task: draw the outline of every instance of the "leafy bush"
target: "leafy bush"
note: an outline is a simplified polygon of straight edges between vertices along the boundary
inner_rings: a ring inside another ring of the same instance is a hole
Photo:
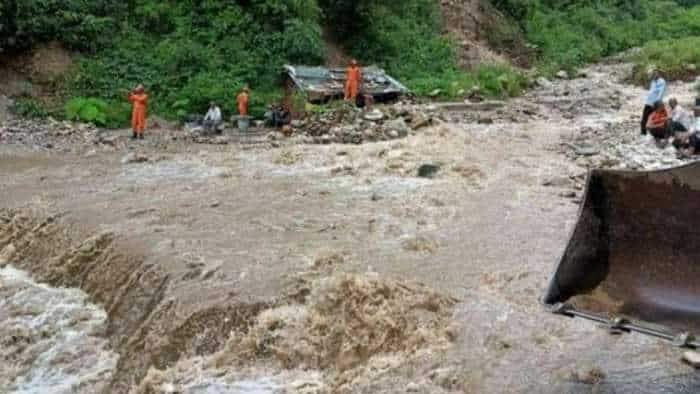
[[[634,65],[632,79],[637,83],[644,84],[648,82],[648,70],[655,67],[661,69],[664,75],[667,80],[688,80],[698,75],[698,70],[700,70],[700,37],[689,37],[681,39],[654,41],[647,44],[637,53],[632,58]]]
[[[245,84],[249,84],[253,90],[250,103],[251,114],[263,114],[265,105],[261,100],[277,96],[281,67],[284,63],[293,62],[319,64],[323,61],[324,49],[319,22],[319,10],[315,0],[298,0],[290,1],[274,0],[254,1],[244,6],[234,2],[166,2],[148,0],[137,3],[132,18],[122,17],[124,21],[129,20],[109,45],[95,55],[83,57],[77,61],[77,70],[69,80],[69,91],[74,95],[124,101],[125,91],[140,83],[144,84],[150,96],[149,110],[169,118],[181,117],[187,113],[205,111],[210,100],[218,101],[226,116],[235,109],[235,93]]]
[[[333,26],[336,38],[342,42],[352,55],[359,59],[362,64],[376,63],[400,79],[415,78],[417,74],[442,73],[456,68],[456,60],[453,43],[450,37],[441,35],[441,22],[439,5],[434,0],[406,0],[402,1],[384,0],[318,0],[324,10],[325,24]]]
[[[515,21],[529,42],[538,48],[538,58],[541,68],[546,71],[555,71],[559,69],[570,70],[587,63],[596,61],[602,58],[657,39],[680,38],[692,35],[700,35],[700,7],[688,8],[682,7],[698,5],[698,1],[642,0],[633,1],[623,0],[567,1],[544,0],[493,0],[492,3]]]
[[[508,65],[495,64],[485,64],[478,66],[472,71],[451,70],[437,74],[427,74],[423,76],[407,80],[407,86],[419,96],[426,96],[439,89],[439,99],[453,99],[462,97],[474,88],[478,88],[483,95],[493,98],[512,97],[521,94],[522,90],[527,87],[527,80],[520,72]]]
[[[66,119],[92,123],[102,126],[113,127],[122,127],[128,124],[130,113],[130,107],[127,103],[113,102],[109,102],[96,98],[77,97],[68,101],[64,106],[64,115]]]
[[[43,118],[49,115],[49,112],[44,105],[35,99],[31,97],[16,97],[13,104],[12,109],[11,107],[12,112],[21,117],[28,118]]]
[[[123,15],[126,10],[126,2],[107,0],[86,1],[80,0],[23,0],[19,1],[0,1],[0,52],[26,49],[37,43],[55,40],[59,40],[70,48],[93,51],[107,44],[111,33],[118,29],[116,16]]]

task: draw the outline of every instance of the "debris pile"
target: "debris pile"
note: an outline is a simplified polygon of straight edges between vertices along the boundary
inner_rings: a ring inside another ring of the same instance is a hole
[[[637,170],[649,170],[672,167],[686,163],[687,159],[679,158],[676,149],[668,142],[661,144],[654,141],[653,136],[640,136],[638,123],[633,121],[622,123],[610,123],[601,128],[586,127],[581,129],[571,142],[566,142],[561,145],[565,154],[579,165],[586,168],[603,168]]]
[[[352,144],[359,144],[366,142],[383,141],[404,138],[412,131],[430,125],[438,116],[436,108],[420,110],[417,106],[400,103],[390,106],[378,106],[369,110],[363,110],[350,105],[344,105],[314,114],[296,124],[298,131],[309,137],[310,143],[323,144],[335,143]]]
[[[50,118],[40,120],[22,119],[16,119],[12,118],[0,123],[0,144],[19,144],[29,146],[39,150],[54,149],[67,151],[72,150],[74,146],[89,144],[98,136],[98,129],[93,125],[64,121],[60,121]]]

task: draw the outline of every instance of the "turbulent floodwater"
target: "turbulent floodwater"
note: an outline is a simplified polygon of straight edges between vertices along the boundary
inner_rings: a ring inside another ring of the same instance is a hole
[[[107,317],[105,311],[98,306],[89,302],[87,294],[78,289],[56,288],[35,282],[24,272],[8,266],[0,269],[0,393],[42,394],[75,393],[97,393],[107,385],[118,360],[118,355],[108,349],[108,344],[103,335]]]

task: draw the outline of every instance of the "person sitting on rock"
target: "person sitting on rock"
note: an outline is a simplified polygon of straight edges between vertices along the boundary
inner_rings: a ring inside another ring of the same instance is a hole
[[[678,132],[694,132],[695,120],[693,114],[678,104],[677,98],[671,98],[669,101],[669,105],[671,109],[671,116],[668,122],[668,131],[671,136]]]
[[[218,132],[218,129],[222,121],[222,115],[221,110],[217,104],[214,101],[210,102],[208,110],[204,118],[203,122],[204,130],[207,132]]]
[[[284,126],[290,124],[292,119],[290,111],[286,109],[283,105],[270,105],[264,115],[267,126],[275,128]]]
[[[668,138],[668,130],[667,123],[669,119],[668,114],[666,107],[662,101],[658,101],[654,104],[654,108],[649,117],[646,127],[646,131],[650,133],[657,141]]]

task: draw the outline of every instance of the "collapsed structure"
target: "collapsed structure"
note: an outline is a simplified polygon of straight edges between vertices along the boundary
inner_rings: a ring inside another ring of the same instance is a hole
[[[329,68],[318,66],[284,65],[283,70],[284,85],[288,94],[297,91],[306,95],[309,102],[316,103],[322,103],[333,99],[342,98],[344,94],[345,70],[341,68]],[[373,96],[376,102],[384,102],[396,100],[401,96],[408,93],[408,89],[398,81],[390,76],[382,69],[375,66],[362,67],[362,91]]]

